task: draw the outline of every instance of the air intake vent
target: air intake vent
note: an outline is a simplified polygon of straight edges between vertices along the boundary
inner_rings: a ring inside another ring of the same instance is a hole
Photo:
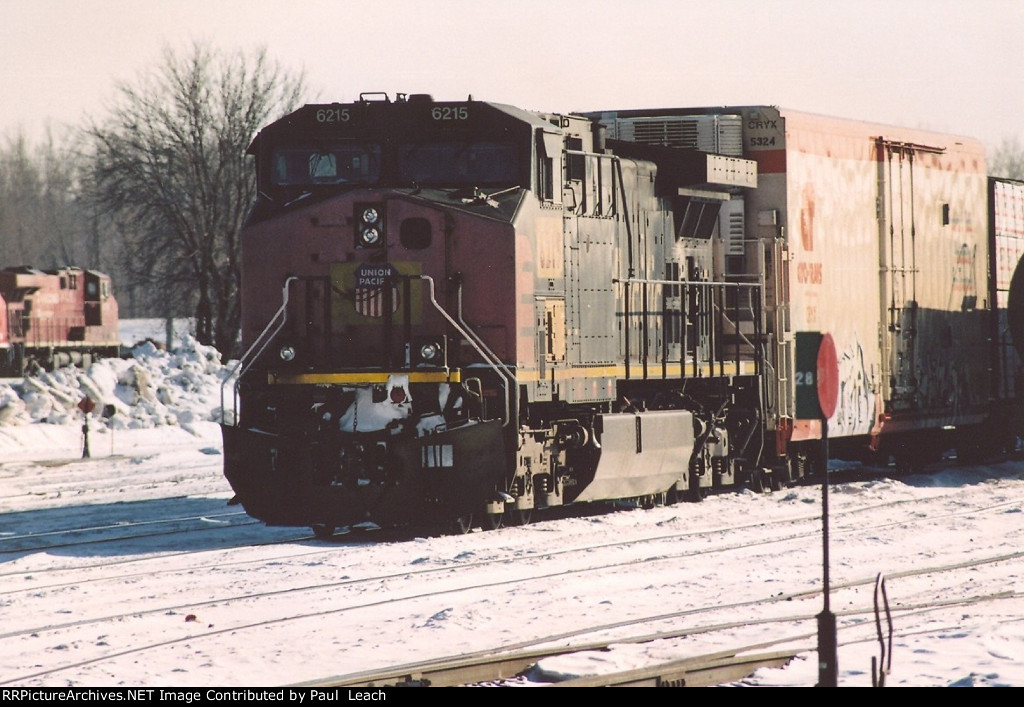
[[[744,256],[744,203],[742,199],[734,199],[723,204],[720,216],[721,235],[726,255],[733,256]]]
[[[632,140],[637,142],[679,147],[695,147],[699,144],[697,126],[696,122],[690,120],[668,119],[648,119],[635,121],[632,126],[633,130]]]

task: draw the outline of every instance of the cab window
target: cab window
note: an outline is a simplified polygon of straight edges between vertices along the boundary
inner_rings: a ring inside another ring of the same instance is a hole
[[[278,186],[305,186],[343,184],[347,183],[366,184],[376,183],[379,179],[380,167],[380,147],[376,145],[354,144],[322,148],[302,147],[283,147],[276,150],[272,159],[272,183]]]
[[[453,141],[451,142],[409,143],[398,146],[397,163],[400,180],[407,183],[437,186],[475,186],[516,184],[519,172],[518,159],[515,147],[512,143]]]

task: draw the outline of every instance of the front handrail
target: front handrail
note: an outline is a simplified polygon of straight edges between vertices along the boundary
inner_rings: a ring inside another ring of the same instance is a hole
[[[228,373],[221,385],[221,413],[223,421],[225,412],[224,407],[225,389],[229,381],[234,378],[232,402],[234,412],[232,426],[238,426],[238,389],[241,378],[251,367],[282,328],[287,320],[287,309],[291,283],[300,279],[294,275],[286,279],[282,289],[282,304],[262,331]],[[275,328],[275,322],[280,321]]]
[[[515,377],[503,362],[494,355],[478,335],[451,316],[437,301],[435,297],[435,284],[433,278],[428,275],[419,275],[420,279],[427,281],[429,286],[429,298],[432,305],[473,347],[481,357],[498,375],[502,380],[505,391],[505,418],[502,426],[507,427],[511,421],[511,398],[515,393],[517,385]]]
[[[497,364],[500,369],[499,375],[503,372],[511,391],[518,391],[518,381],[515,376],[505,363],[493,352],[465,320],[463,313],[463,291],[460,283],[458,288],[457,297],[458,304],[457,315],[460,324],[475,337],[477,343]],[[505,415],[510,419],[519,419],[518,396],[512,394],[507,396],[506,407],[511,409],[511,414]]]

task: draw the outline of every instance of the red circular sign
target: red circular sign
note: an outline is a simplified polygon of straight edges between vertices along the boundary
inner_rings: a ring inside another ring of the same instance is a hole
[[[838,402],[839,382],[839,371],[838,360],[834,341],[830,334],[825,333],[822,337],[817,356],[817,388],[818,400],[823,418],[827,420],[833,416]]]

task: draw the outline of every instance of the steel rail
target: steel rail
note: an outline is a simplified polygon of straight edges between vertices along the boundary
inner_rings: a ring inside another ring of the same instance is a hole
[[[770,653],[754,654],[750,656],[730,654],[718,656],[704,656],[609,674],[584,677],[552,684],[553,687],[697,687],[718,685],[742,679],[762,668],[783,668],[798,655],[798,651],[779,651]]]
[[[301,683],[295,687],[451,687],[512,679],[523,673],[540,660],[583,651],[607,648],[606,643],[589,646],[520,652],[500,655],[481,655],[450,660],[444,659],[400,666],[381,671],[372,671],[344,677]],[[633,686],[690,686],[713,685],[743,678],[763,667],[783,667],[801,651],[788,650],[762,654],[740,655],[738,651],[723,651],[633,670],[602,675],[589,676],[550,684],[561,687]]]

